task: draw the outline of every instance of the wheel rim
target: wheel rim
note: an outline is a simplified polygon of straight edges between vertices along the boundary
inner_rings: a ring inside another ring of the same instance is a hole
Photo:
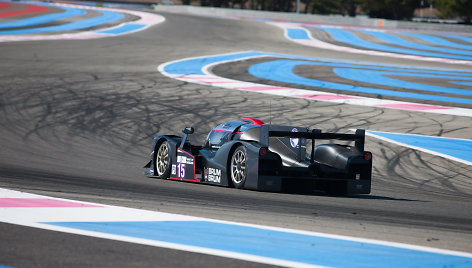
[[[240,150],[238,150],[233,156],[231,163],[231,168],[232,180],[236,183],[240,183],[244,181],[246,176],[246,157],[244,152]]]
[[[157,160],[156,163],[157,172],[159,176],[163,174],[164,174],[168,164],[168,149],[166,145],[167,144],[162,144],[159,148],[156,159]]]

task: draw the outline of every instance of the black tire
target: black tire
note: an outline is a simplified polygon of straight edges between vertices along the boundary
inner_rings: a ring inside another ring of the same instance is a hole
[[[240,189],[244,188],[244,185],[246,181],[247,175],[247,156],[246,149],[244,146],[240,145],[232,154],[229,166],[230,176],[232,183],[234,187]]]
[[[165,179],[169,178],[171,170],[171,166],[170,147],[169,143],[166,141],[164,141],[157,146],[154,155],[154,175],[161,179]]]

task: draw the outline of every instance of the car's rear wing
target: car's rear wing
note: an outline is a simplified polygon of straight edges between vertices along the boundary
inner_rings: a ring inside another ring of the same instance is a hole
[[[296,132],[290,131],[286,131],[274,130],[278,127],[272,128],[271,129],[271,125],[265,125],[261,127],[261,135],[260,139],[261,143],[268,146],[269,142],[269,137],[301,138],[308,139],[312,140],[312,145],[313,149],[315,145],[315,140],[334,140],[355,141],[355,146],[360,152],[364,151],[365,137],[365,129],[356,129],[355,134],[333,133],[324,133],[319,129],[312,129],[314,130],[304,132],[300,131]]]
[[[360,151],[364,151],[365,137],[365,130],[361,129],[356,130],[355,134],[328,133],[322,133],[320,129],[315,129],[310,132],[299,132],[277,131],[273,131],[269,130],[269,137],[277,137],[298,138],[302,138],[314,140],[320,139],[327,140],[338,140],[351,141],[355,141],[355,147],[359,149]]]

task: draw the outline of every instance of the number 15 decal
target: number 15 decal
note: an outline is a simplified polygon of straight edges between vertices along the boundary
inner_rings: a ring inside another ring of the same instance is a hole
[[[176,174],[178,178],[185,178],[185,172],[186,164],[182,163],[178,163],[177,166],[177,174]]]
[[[201,181],[196,178],[195,177],[195,157],[189,153],[179,148],[178,148],[176,160],[176,164],[172,166],[172,173],[171,179],[183,180],[190,181],[197,181],[195,182]]]

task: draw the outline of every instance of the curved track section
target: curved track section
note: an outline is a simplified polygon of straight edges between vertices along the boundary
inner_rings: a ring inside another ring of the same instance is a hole
[[[101,38],[127,34],[143,30],[153,25],[160,23],[164,21],[164,17],[154,14],[137,11],[95,7],[57,3],[50,3],[28,2],[20,4],[3,2],[4,4],[0,14],[0,18],[8,17],[8,21],[0,22],[0,42],[38,40],[79,39]]]
[[[443,157],[444,149],[462,148],[444,145],[451,141],[470,140],[472,120],[469,116],[406,110],[323,101],[313,98],[289,98],[283,95],[261,94],[262,88],[234,90],[223,87],[235,82],[266,87],[295,88],[330,98],[341,96],[407,102],[406,98],[393,100],[389,97],[346,93],[316,86],[283,82],[267,76],[267,65],[281,60],[291,64],[302,62],[286,74],[326,82],[412,93],[418,85],[429,85],[427,95],[468,99],[470,65],[439,61],[426,61],[366,54],[357,54],[303,46],[286,39],[281,28],[255,21],[230,20],[165,13],[166,22],[131,35],[85,40],[1,43],[0,78],[0,182],[2,202],[1,215],[8,211],[8,220],[0,215],[0,265],[34,267],[134,266],[147,267],[263,267],[292,264],[239,259],[203,250],[185,252],[184,248],[157,246],[153,240],[158,236],[173,239],[189,239],[189,234],[206,238],[195,242],[234,241],[230,234],[254,236],[254,228],[241,228],[234,233],[226,226],[185,221],[158,223],[157,214],[180,214],[181,219],[197,218],[212,222],[237,223],[241,226],[262,227],[310,235],[323,233],[325,237],[355,237],[360,244],[350,247],[351,253],[367,248],[365,242],[397,243],[440,253],[438,264],[458,264],[444,260],[450,255],[467,257],[471,254],[472,226],[472,167],[467,159],[462,162]],[[241,116],[248,116],[279,124],[296,125],[339,132],[355,128],[368,129],[373,136],[367,138],[366,146],[374,155],[372,195],[361,196],[333,197],[318,193],[266,193],[140,177],[149,152],[149,146],[155,134],[178,133],[184,125],[196,127],[192,142],[201,143],[210,129],[220,122],[235,120]],[[156,66],[174,61],[174,70],[195,70],[176,74],[183,80],[172,79],[156,71]],[[389,78],[369,85],[350,74],[353,70]],[[437,99],[409,103],[468,110],[464,104],[444,103]],[[114,220],[103,213],[77,212],[104,209],[110,206],[124,208],[114,213]],[[138,215],[153,215],[149,222],[132,224],[130,209]],[[267,236],[274,237],[279,247],[293,250],[272,232],[264,232],[259,241],[263,244]],[[223,81],[197,80],[209,74],[232,82],[213,86]],[[242,50],[249,57],[223,62],[222,57],[241,54]],[[314,264],[336,266],[334,257]],[[201,61],[198,65],[176,63],[182,59]],[[263,57],[250,58],[249,54],[260,48],[265,52],[259,52]],[[303,249],[315,249],[318,242],[310,240]],[[347,254],[335,259],[351,260],[356,254]],[[212,61],[200,55],[217,55],[217,60]],[[83,236],[108,232],[107,237]],[[64,232],[81,229],[81,235]],[[247,248],[253,243],[241,238]],[[101,207],[83,207],[84,203]],[[136,238],[147,243],[135,244]],[[414,138],[426,137],[419,143]],[[405,87],[396,85],[400,80]],[[466,259],[463,266],[471,265]]]
[[[420,60],[434,62],[472,65],[471,57],[472,45],[456,43],[431,35],[390,30],[394,33],[387,33],[383,30],[376,30],[361,28],[345,27],[333,26],[329,25],[323,26],[307,24],[268,22],[269,24],[277,26],[284,29],[286,38],[294,42],[307,46],[357,54],[382,56],[394,58]],[[406,40],[405,36],[409,36],[416,37],[415,42]],[[424,44],[425,40],[433,40],[437,42]],[[305,28],[305,27],[313,29],[313,33]],[[457,42],[461,42],[459,39],[453,39]]]
[[[159,71],[167,76],[184,81],[232,89],[299,98],[370,106],[466,116],[472,116],[472,91],[467,83],[472,80],[472,72],[459,70],[426,68],[427,69],[413,68],[407,66],[364,63],[324,59],[252,51],[223,55],[217,55],[186,59],[163,64],[158,67]],[[230,79],[238,74],[231,74],[226,78],[213,74],[210,69],[218,69],[218,65],[225,64],[236,66],[240,61],[245,61],[244,65],[237,69],[247,68],[247,72],[254,78],[247,76],[245,81]],[[259,59],[268,57],[262,62],[258,61],[247,67],[247,62],[251,59]],[[445,86],[430,85],[427,81],[432,79],[436,80],[437,85],[442,82]],[[448,107],[444,105],[460,106],[468,108],[460,108]],[[303,86],[307,89],[291,87],[292,85],[298,87]],[[463,88],[456,88],[451,85],[459,85]],[[397,100],[417,101],[415,103]],[[436,105],[421,104],[421,102],[434,104]],[[298,68],[300,75],[294,72]],[[413,83],[412,79],[421,80]],[[262,81],[257,83],[251,81]],[[319,90],[328,90],[323,92]]]

